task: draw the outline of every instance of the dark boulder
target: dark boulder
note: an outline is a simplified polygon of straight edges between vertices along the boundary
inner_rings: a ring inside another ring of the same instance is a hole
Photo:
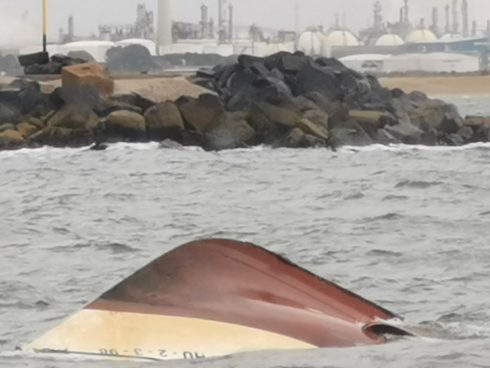
[[[247,120],[249,124],[254,130],[256,132],[256,136],[255,140],[256,144],[264,144],[272,146],[282,146],[281,142],[291,129],[284,125],[275,123],[269,120],[269,119],[260,109],[254,108],[249,112]]]
[[[373,138],[376,143],[384,145],[397,144],[401,143],[402,142],[384,129],[380,129],[376,132],[376,136]]]
[[[5,131],[8,130],[15,130],[16,128],[14,124],[10,123],[3,123],[5,124],[0,124],[0,133]]]
[[[303,112],[302,117],[321,127],[326,130],[328,130],[329,126],[329,117],[327,113],[317,108],[315,109],[307,110]]]
[[[304,67],[297,75],[297,81],[296,85],[290,87],[295,95],[311,93],[312,92],[316,92],[333,101],[338,100],[342,98],[342,90],[337,78],[333,72],[327,68],[324,68],[310,61]]]
[[[180,104],[180,111],[187,125],[195,131],[202,134],[208,132],[212,127],[214,125],[218,123],[224,114],[224,108],[219,98],[212,94],[202,94],[196,99]]]
[[[329,141],[331,145],[335,148],[341,146],[364,146],[369,145],[375,143],[372,138],[368,135],[358,123],[352,120],[348,120],[342,124],[330,130],[330,137]]]
[[[18,58],[18,60],[21,66],[24,67],[32,65],[41,64],[47,64],[49,61],[49,54],[46,52],[38,52],[36,53],[20,55]]]
[[[172,102],[164,102],[166,103],[157,104],[146,111],[145,116],[146,123],[149,139],[160,141],[167,138],[174,138],[180,131],[185,129],[183,118],[177,106]]]
[[[152,57],[148,49],[144,46],[135,44],[124,47],[115,47],[108,50],[106,56],[106,65],[109,70],[113,72],[147,72],[155,67]]]
[[[25,138],[28,138],[34,134],[38,131],[39,131],[39,128],[36,126],[27,122],[24,122],[17,124],[16,128],[19,133]]]
[[[241,113],[226,113],[221,120],[210,129],[206,134],[207,139],[213,149],[218,150],[238,148],[247,146],[255,140],[256,133],[252,127],[247,122],[245,114]]]
[[[21,121],[22,117],[22,115],[18,109],[17,109],[13,106],[7,103],[0,102],[0,124],[11,123],[16,123]]]
[[[264,59],[264,66],[270,70],[276,69],[283,73],[291,73],[296,74],[300,72],[303,68],[307,62],[307,58],[303,55],[298,55],[287,52],[280,52],[269,56]]]
[[[130,111],[120,110],[112,113],[103,120],[100,128],[102,131],[102,135],[108,142],[117,141],[141,142],[145,141],[147,137],[145,119],[142,115]]]
[[[304,132],[309,135],[317,138],[317,140],[321,140],[325,142],[328,141],[329,135],[329,133],[326,127],[321,124],[315,123],[306,118],[303,118],[298,121],[297,126],[299,128]]]
[[[28,140],[29,146],[41,146],[64,147],[79,147],[88,146],[96,142],[93,133],[83,129],[72,129],[60,127],[48,127],[31,136]]]
[[[386,126],[384,129],[394,137],[399,140],[404,144],[417,145],[421,144],[422,141],[423,131],[414,125],[409,122],[405,121],[400,121],[399,124],[391,126]]]
[[[143,114],[149,109],[157,103],[137,93],[131,93],[129,94],[121,94],[110,96],[110,100],[118,103],[135,106],[139,108]]]
[[[76,85],[78,86],[60,87],[55,89],[53,93],[50,94],[49,98],[50,106],[54,109],[60,109],[66,104],[72,104],[85,105],[97,111],[104,111],[107,107],[104,101],[95,87],[84,85]]]
[[[23,144],[24,142],[24,138],[21,133],[16,130],[6,130],[2,132],[0,132],[0,149],[10,149],[17,148]]]
[[[238,63],[243,69],[247,69],[252,67],[255,64],[259,65],[263,65],[264,61],[264,59],[263,58],[245,54],[243,54],[238,57]]]
[[[420,103],[419,107],[414,109],[409,112],[410,117],[413,123],[417,125],[421,129],[425,131],[432,129],[448,134],[453,134],[463,127],[464,121],[458,112],[455,106],[439,100],[428,100]]]
[[[294,128],[297,124],[301,118],[299,112],[293,104],[284,103],[279,105],[275,105],[267,102],[257,102],[253,107],[253,109],[256,109],[265,115],[270,122],[277,124],[282,125],[289,128]]]
[[[47,122],[47,126],[52,127],[58,127],[78,130],[94,130],[97,126],[99,122],[99,118],[90,107],[84,104],[70,103],[64,106],[53,115]]]
[[[6,87],[0,90],[0,102],[6,102],[12,106],[22,114],[38,114],[45,109],[47,102],[46,97],[42,94],[40,85],[38,82],[21,79],[16,79]]]

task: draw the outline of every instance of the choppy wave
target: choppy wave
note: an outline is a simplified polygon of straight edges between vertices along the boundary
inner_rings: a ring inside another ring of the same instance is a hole
[[[448,334],[436,339],[409,339],[374,348],[330,349],[307,352],[277,352],[241,355],[199,363],[164,363],[157,366],[249,367],[403,367],[455,367],[485,366],[490,360],[490,311],[487,301],[490,294],[490,253],[488,248],[490,203],[490,144],[479,144],[462,147],[375,146],[359,148],[345,147],[335,152],[323,149],[298,150],[258,148],[220,152],[205,152],[194,149],[161,149],[158,144],[130,144],[118,143],[101,152],[89,152],[88,148],[74,149],[45,148],[0,153],[0,223],[1,227],[0,290],[0,366],[59,367],[107,366],[106,362],[69,359],[53,360],[18,354],[9,354],[88,302],[155,257],[182,243],[198,238],[213,237],[234,238],[263,245],[403,316],[407,325],[439,327]]]

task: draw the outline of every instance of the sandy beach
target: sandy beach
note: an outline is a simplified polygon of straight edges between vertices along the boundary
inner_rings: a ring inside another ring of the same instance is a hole
[[[380,83],[387,88],[400,88],[406,92],[410,92],[414,90],[422,91],[429,95],[475,95],[490,94],[490,75],[451,75],[449,76],[408,76],[386,77],[380,78]]]

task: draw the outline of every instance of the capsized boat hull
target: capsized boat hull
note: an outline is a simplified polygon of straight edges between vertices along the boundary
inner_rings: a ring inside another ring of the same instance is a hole
[[[228,240],[212,239],[186,244],[164,255],[131,276],[30,345],[29,349],[37,352],[98,355],[109,357],[165,360],[184,359],[199,359],[245,352],[269,350],[291,350],[380,344],[386,342],[386,335],[408,335],[409,333],[382,322],[398,317],[392,313],[338,286],[302,269],[283,258],[255,245]]]

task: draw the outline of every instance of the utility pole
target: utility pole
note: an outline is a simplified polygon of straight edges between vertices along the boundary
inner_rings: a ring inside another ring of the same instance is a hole
[[[46,53],[47,51],[47,41],[48,21],[48,17],[47,12],[48,8],[47,1],[49,0],[42,0],[42,5],[43,25],[43,34],[42,38],[43,52]]]

